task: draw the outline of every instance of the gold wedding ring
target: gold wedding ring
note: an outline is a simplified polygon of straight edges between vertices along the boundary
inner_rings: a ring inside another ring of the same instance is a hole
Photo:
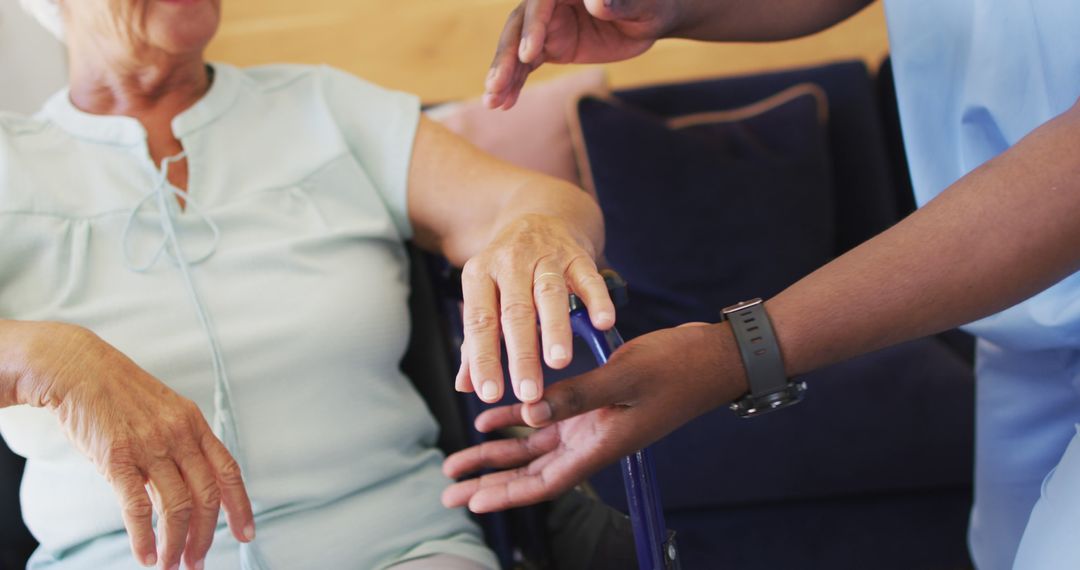
[[[544,272],[534,278],[534,286],[538,282],[543,278],[548,276],[552,276],[556,277],[565,283],[565,276],[561,274],[553,272]]]

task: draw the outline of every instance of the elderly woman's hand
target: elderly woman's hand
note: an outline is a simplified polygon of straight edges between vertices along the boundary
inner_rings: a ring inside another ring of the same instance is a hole
[[[475,391],[487,402],[497,402],[502,396],[504,382],[501,363],[500,334],[505,338],[511,379],[515,394],[524,403],[541,399],[543,389],[540,344],[547,364],[556,369],[565,367],[572,360],[572,333],[569,318],[568,296],[571,291],[579,296],[589,309],[593,324],[604,331],[615,324],[615,310],[603,279],[598,273],[589,241],[559,218],[533,214],[520,217],[506,225],[488,247],[465,264],[462,280],[464,299],[464,326],[465,342],[462,348],[462,363],[455,386],[462,391]],[[539,343],[537,328],[540,324]]]
[[[25,402],[53,410],[73,443],[90,458],[118,494],[133,553],[140,563],[171,569],[180,565],[182,555],[188,569],[199,568],[211,545],[222,505],[235,538],[247,542],[254,537],[253,515],[238,464],[214,434],[196,405],[150,375],[106,342],[84,328],[52,323],[39,325],[51,329],[30,349]],[[152,526],[152,514],[158,514],[157,541]]]

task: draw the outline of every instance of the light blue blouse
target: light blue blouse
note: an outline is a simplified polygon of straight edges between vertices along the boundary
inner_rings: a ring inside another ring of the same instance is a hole
[[[189,207],[182,213],[158,166],[148,156],[145,131],[133,118],[83,114],[62,91],[35,117],[0,116],[0,318],[63,321],[88,327],[176,391],[196,402],[241,462],[256,514],[259,537],[244,566],[271,568],[376,568],[432,553],[452,553],[495,567],[496,561],[463,511],[443,509],[438,498],[448,482],[441,473],[434,420],[398,366],[409,336],[407,262],[402,243],[411,233],[406,208],[407,173],[419,115],[419,101],[326,67],[278,66],[241,70],[218,63],[209,94],[174,120],[171,128],[186,150],[189,172]],[[15,451],[28,459],[21,497],[26,522],[42,545],[32,558],[31,568],[135,568],[114,491],[69,442],[50,412],[17,406],[0,411],[0,432]],[[209,569],[241,567],[241,550],[222,522],[206,565]]]
[[[922,206],[958,179],[1012,146],[1035,128],[1067,110],[1080,96],[1080,2],[1067,0],[888,0],[885,4],[903,133],[916,197]],[[1068,278],[1024,303],[967,327],[972,333],[1012,349],[1031,350],[1080,346],[1080,273]],[[934,259],[927,259],[928,267],[933,268]]]

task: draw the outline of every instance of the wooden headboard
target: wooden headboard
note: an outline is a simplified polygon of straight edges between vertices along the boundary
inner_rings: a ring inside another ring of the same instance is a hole
[[[331,64],[386,86],[417,93],[428,103],[478,95],[505,18],[516,4],[517,0],[266,0],[225,0],[223,28],[209,50],[209,58],[241,65],[283,62]],[[606,66],[616,87],[798,66],[848,58],[862,58],[874,69],[887,52],[887,35],[880,0],[847,21],[823,33],[801,39],[770,44],[707,44],[676,40],[665,41],[637,60]],[[537,78],[568,72],[565,66],[540,69]]]

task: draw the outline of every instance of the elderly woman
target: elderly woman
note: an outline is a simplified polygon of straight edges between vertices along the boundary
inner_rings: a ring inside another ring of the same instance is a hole
[[[493,568],[495,561],[466,515],[438,503],[445,485],[432,417],[397,367],[408,337],[405,239],[465,265],[467,349],[458,383],[470,383],[489,402],[502,396],[503,379],[497,356],[501,334],[507,340],[515,395],[529,402],[541,397],[540,357],[559,367],[570,359],[566,293],[575,289],[593,309],[597,326],[610,327],[615,315],[592,260],[601,246],[602,224],[597,207],[577,188],[491,160],[420,116],[417,98],[387,91],[331,68],[276,66],[245,70],[203,61],[203,51],[218,27],[221,0],[33,0],[29,6],[69,47],[71,84],[32,118],[0,114],[0,408],[0,428],[11,448],[28,459],[22,495],[25,520],[42,545],[29,563],[32,568],[112,569],[156,564],[163,568]]]

